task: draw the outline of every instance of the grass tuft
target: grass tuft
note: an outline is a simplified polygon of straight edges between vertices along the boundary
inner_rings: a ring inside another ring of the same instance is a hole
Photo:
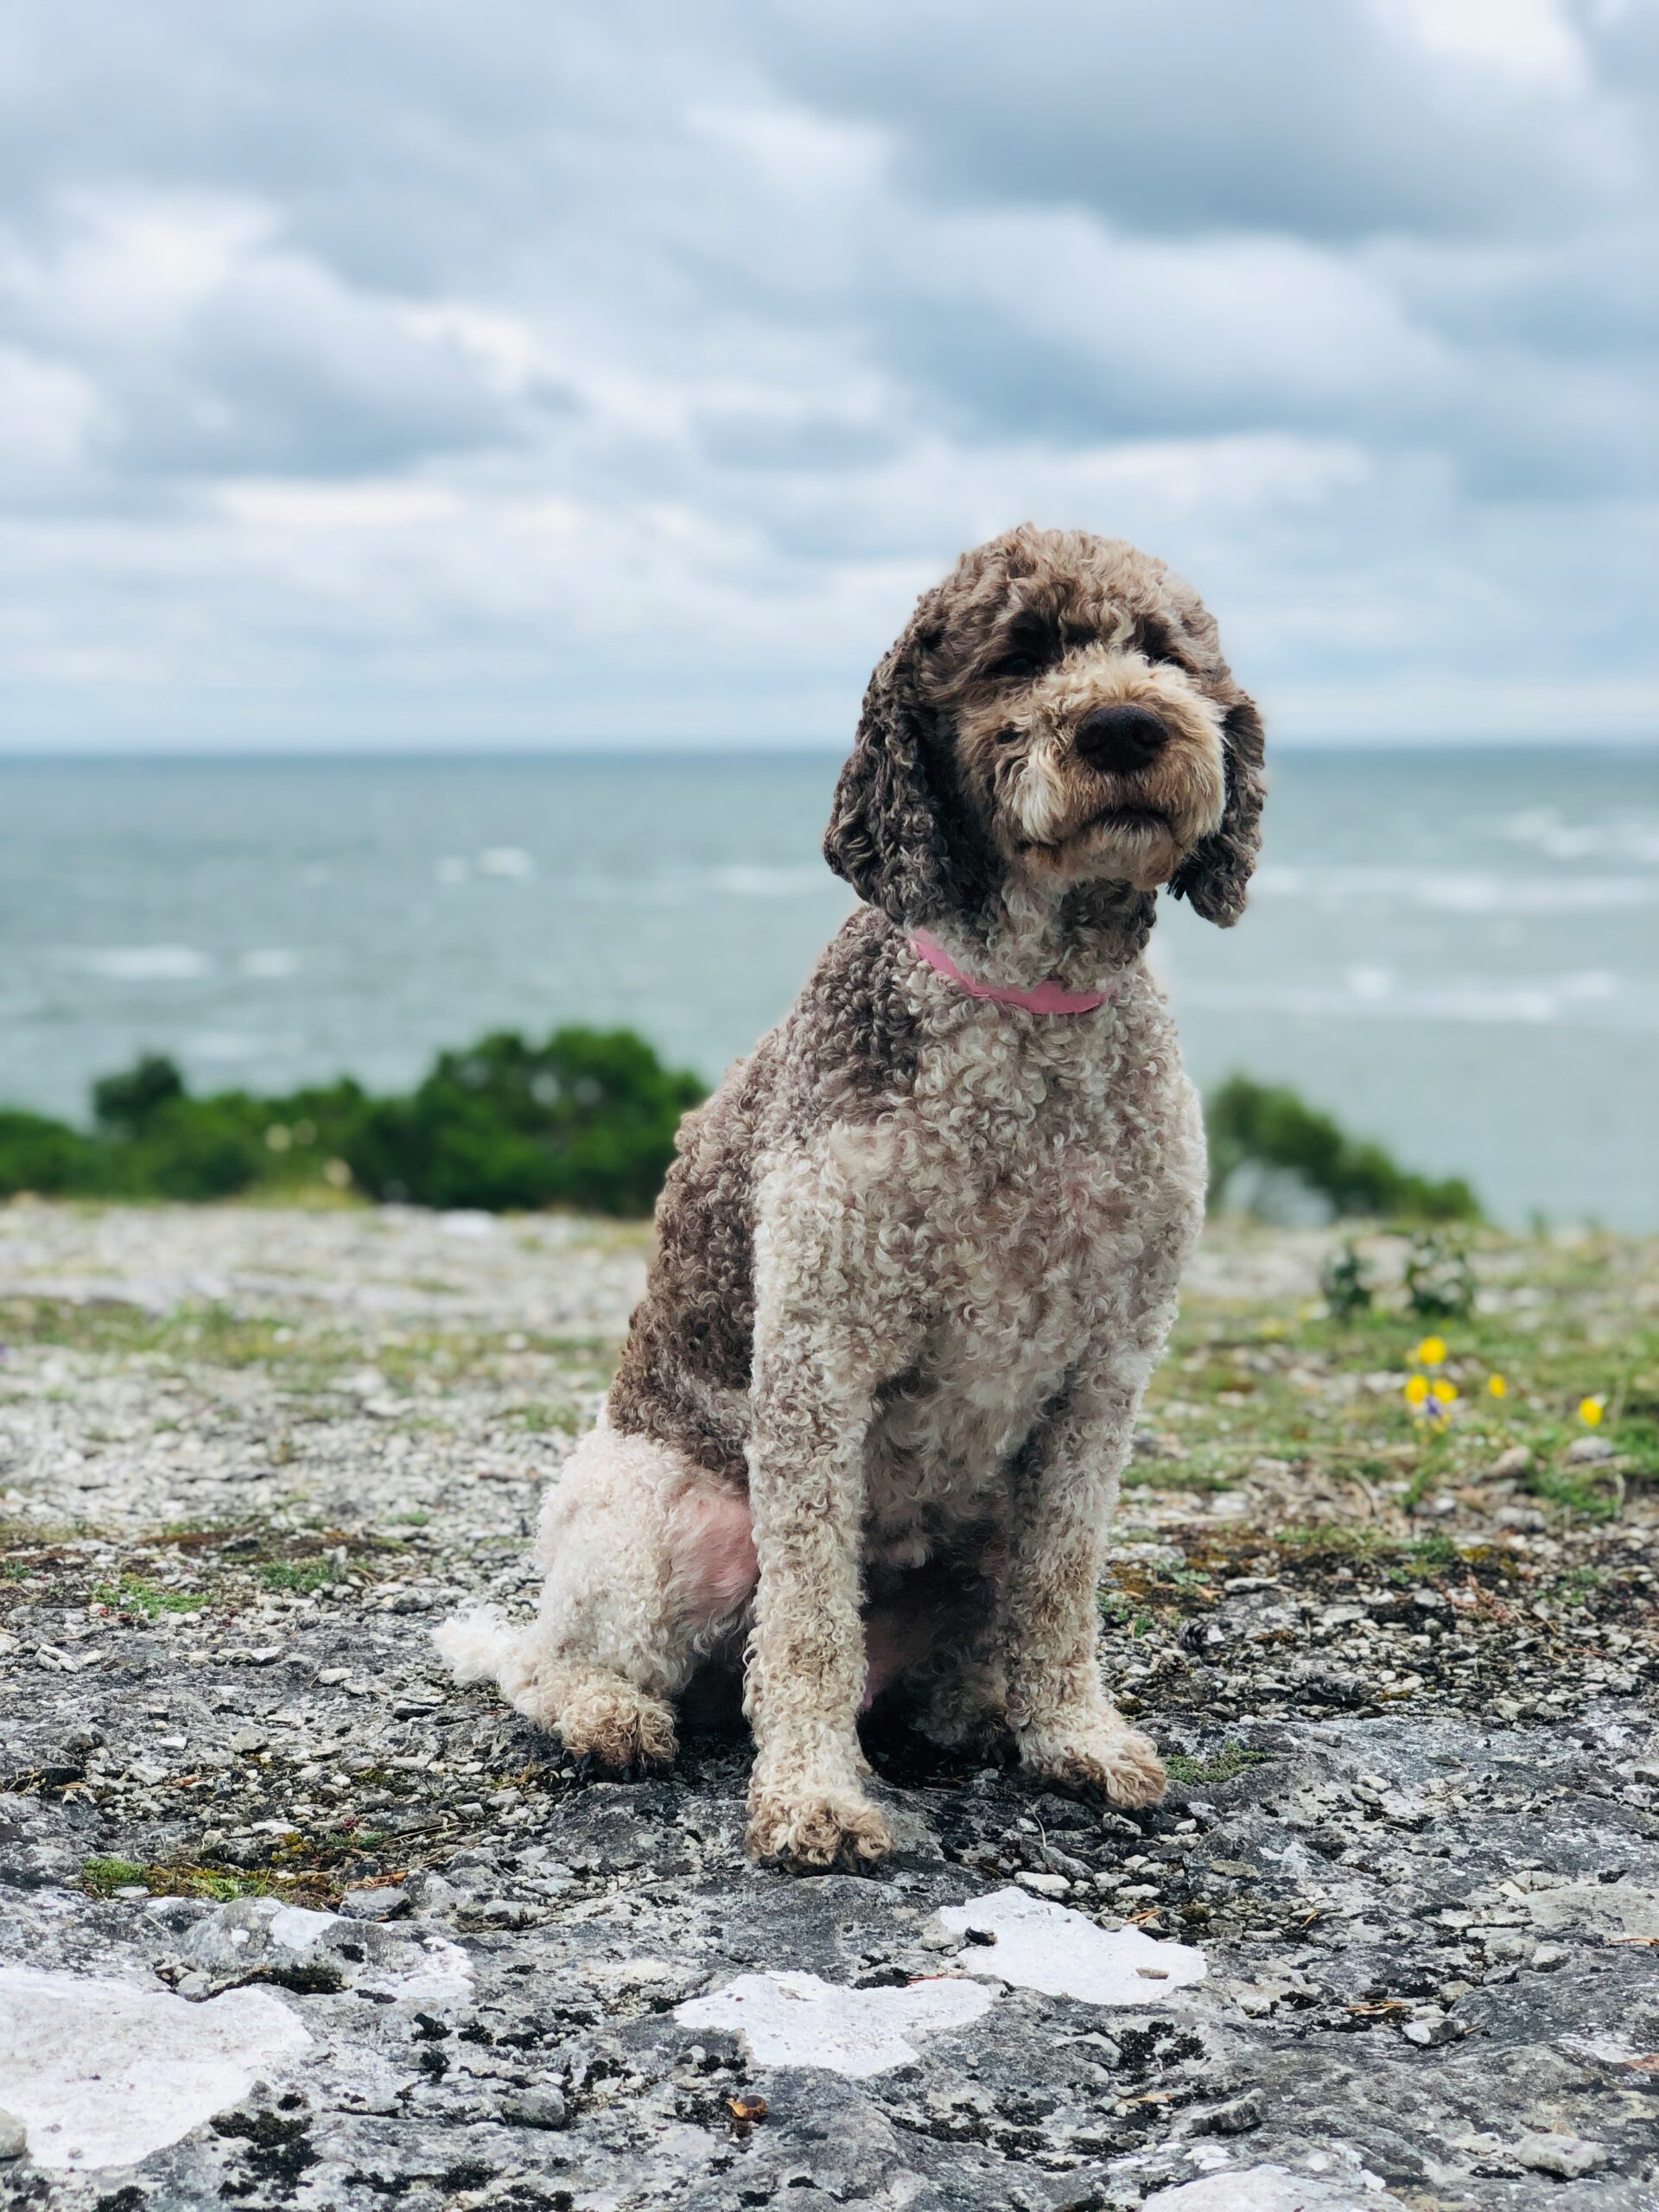
[[[584,1417],[580,1409],[570,1404],[547,1404],[531,1403],[517,1409],[525,1430],[533,1434],[555,1433],[574,1436],[584,1427]]]
[[[81,1886],[90,1895],[106,1899],[123,1889],[142,1886],[152,1896],[192,1897],[215,1903],[229,1903],[243,1897],[271,1895],[291,1897],[295,1893],[291,1884],[279,1884],[270,1873],[232,1872],[188,1865],[140,1864],[113,1857],[91,1857],[82,1863]]]
[[[342,1570],[335,1562],[324,1557],[296,1560],[270,1561],[262,1565],[258,1571],[261,1582],[271,1592],[308,1594],[332,1586],[342,1579]]]
[[[1187,1786],[1219,1784],[1270,1760],[1271,1754],[1230,1741],[1208,1758],[1197,1758],[1176,1753],[1165,1758],[1164,1764],[1171,1779]]]
[[[82,1886],[92,1896],[107,1898],[118,1889],[146,1884],[146,1869],[139,1864],[112,1857],[92,1857],[85,1860],[82,1870]]]
[[[211,1601],[205,1593],[177,1590],[143,1578],[123,1576],[117,1582],[96,1585],[89,1593],[92,1601],[122,1612],[137,1613],[152,1619],[165,1615],[187,1615],[203,1610]]]

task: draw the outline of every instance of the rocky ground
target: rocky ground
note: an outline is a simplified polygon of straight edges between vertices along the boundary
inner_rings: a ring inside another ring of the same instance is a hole
[[[1659,2209],[1659,1637],[1653,1610],[1659,1459],[1659,1250],[1612,1241],[1483,1243],[1479,1308],[1433,1340],[1401,1307],[1396,1246],[1366,1248],[1382,1287],[1372,1312],[1335,1321],[1317,1303],[1321,1236],[1230,1230],[1205,1247],[1139,1444],[1105,1607],[1113,1674],[1179,1777],[1164,1808],[1128,1817],[932,1758],[890,1729],[871,1742],[905,1848],[875,1877],[790,1880],[742,1864],[743,1738],[710,1720],[664,1779],[596,1783],[486,1696],[449,1686],[429,1653],[429,1625],[463,1593],[528,1603],[525,1541],[539,1490],[596,1405],[641,1268],[642,1234],[596,1224],[365,1211],[89,1211],[16,1204],[0,1218],[0,2200],[71,2212],[191,2206],[633,2208],[782,2205],[1336,2212],[1363,2206]]]

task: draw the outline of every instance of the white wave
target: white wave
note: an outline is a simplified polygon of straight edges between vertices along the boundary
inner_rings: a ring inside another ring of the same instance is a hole
[[[1397,986],[1397,979],[1394,971],[1385,967],[1370,965],[1356,965],[1348,970],[1344,978],[1349,993],[1356,998],[1376,1001],[1392,996]]]
[[[833,906],[851,903],[852,893],[822,863],[793,867],[735,862],[723,867],[702,869],[668,868],[652,874],[572,872],[557,875],[556,888],[562,899],[596,904],[622,902],[630,907],[693,906],[710,895],[761,899],[822,899]]]
[[[281,980],[295,976],[301,965],[301,957],[297,952],[285,948],[249,950],[242,955],[239,965],[241,974],[250,978],[260,980]]]
[[[1500,834],[1514,842],[1531,847],[1550,858],[1565,861],[1610,857],[1659,864],[1659,823],[1642,819],[1577,824],[1567,823],[1557,810],[1545,808],[1527,810],[1504,818],[1499,824]]]
[[[73,952],[69,956],[72,964],[89,973],[123,982],[165,982],[197,980],[211,972],[213,964],[208,956],[194,947],[174,944],[98,948]]]
[[[535,874],[535,863],[531,855],[521,848],[508,846],[486,848],[477,855],[476,865],[480,874],[499,878],[527,879]]]
[[[826,891],[831,881],[822,864],[807,867],[782,867],[755,864],[738,864],[711,871],[707,880],[712,888],[733,896],[756,898],[789,898]]]
[[[1360,904],[1413,906],[1422,909],[1469,915],[1503,914],[1536,915],[1615,911],[1659,905],[1659,879],[1605,875],[1507,876],[1495,873],[1394,867],[1300,868],[1269,864],[1256,871],[1252,891],[1262,897],[1304,899],[1332,911]]]
[[[303,1050],[306,1039],[297,1033],[245,1032],[228,1030],[204,1030],[188,1038],[185,1051],[190,1058],[229,1062],[272,1058],[291,1058]]]
[[[1239,1013],[1284,1014],[1311,1019],[1540,1027],[1564,1023],[1594,1027],[1659,1028],[1659,999],[1650,993],[1632,996],[1618,976],[1603,969],[1583,970],[1551,978],[1514,982],[1469,979],[1426,987],[1381,967],[1357,967],[1348,969],[1341,985],[1315,983],[1258,986],[1176,985],[1173,994],[1179,1005]]]

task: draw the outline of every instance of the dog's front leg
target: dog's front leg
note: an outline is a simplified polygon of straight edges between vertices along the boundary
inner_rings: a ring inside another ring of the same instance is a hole
[[[1062,1783],[1102,1789],[1113,1802],[1133,1806],[1156,1802],[1163,1794],[1166,1778],[1153,1743],[1125,1721],[1106,1694],[1100,1670],[1098,1592],[1106,1539],[1140,1394],[1109,1372],[1076,1382],[1030,1446],[1020,1490],[1018,1523],[1003,1597],[1004,1648],[1008,1677],[1008,1717],[1022,1765]]]
[[[892,1366],[894,1327],[858,1248],[857,1210],[817,1190],[794,1192],[794,1204],[757,1239],[757,1309],[749,1459],[753,1529],[760,1572],[745,1696],[757,1747],[749,1796],[748,1847],[755,1857],[817,1867],[877,1860],[892,1848],[891,1830],[864,1790],[856,1723],[867,1673],[861,1607],[866,1442],[877,1385]]]
[[[759,1357],[751,1450],[751,1502],[759,1579],[745,1696],[757,1745],[749,1799],[748,1844],[754,1856],[813,1866],[879,1859],[893,1847],[890,1829],[863,1789],[856,1721],[866,1676],[860,1550],[865,1495],[862,1459],[874,1387],[860,1345],[821,1327]]]
[[[1100,1318],[1092,1343],[1065,1393],[1030,1443],[1021,1476],[1013,1548],[1001,1611],[1011,1726],[1026,1768],[1060,1782],[1100,1788],[1116,1803],[1144,1806],[1162,1797],[1166,1780],[1154,1745],[1119,1715],[1102,1683],[1098,1592],[1107,1537],[1143,1393],[1173,1325],[1179,1274],[1202,1222],[1203,1137],[1193,1102],[1189,1108],[1187,1203],[1146,1246],[1117,1311]]]

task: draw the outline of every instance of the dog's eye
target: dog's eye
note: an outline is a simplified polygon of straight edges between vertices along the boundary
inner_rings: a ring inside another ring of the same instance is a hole
[[[1133,643],[1144,658],[1152,664],[1184,668],[1185,664],[1169,628],[1156,618],[1146,618],[1137,624]]]
[[[991,665],[986,672],[991,680],[1009,681],[1027,679],[1038,674],[1039,664],[1031,652],[1018,649],[1005,654]]]
[[[1014,625],[1002,652],[984,673],[990,681],[1028,681],[1043,672],[1059,656],[1059,639],[1044,625],[1025,620]]]

